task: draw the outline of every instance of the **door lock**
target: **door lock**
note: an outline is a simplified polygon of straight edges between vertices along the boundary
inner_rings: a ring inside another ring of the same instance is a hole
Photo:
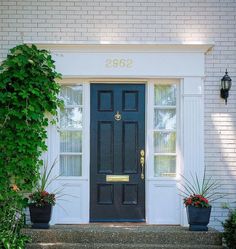
[[[141,172],[141,179],[144,180],[144,172],[145,158],[145,152],[146,151],[142,150],[140,152],[140,158]]]

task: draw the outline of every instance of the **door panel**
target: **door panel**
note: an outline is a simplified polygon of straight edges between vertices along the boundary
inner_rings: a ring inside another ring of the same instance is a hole
[[[91,156],[90,160],[91,164],[90,174],[90,221],[143,221],[145,217],[145,182],[141,177],[140,151],[145,149],[145,85],[137,84],[91,84],[91,132],[90,149]],[[127,176],[130,180],[123,182],[119,179],[114,181],[109,181],[107,177],[108,175],[112,177],[116,176],[120,177]]]
[[[98,121],[98,137],[97,144],[98,142],[97,148],[98,152],[98,156],[97,160],[98,164],[98,173],[101,174],[105,173],[103,174],[109,173],[109,174],[113,173],[113,167],[114,155],[113,151],[114,145],[113,137],[114,131],[113,123],[110,121]]]
[[[138,143],[138,122],[128,122],[124,121],[123,124],[123,142],[122,140],[123,148],[123,173],[129,174],[130,173],[137,173],[138,171],[138,163],[137,159],[138,159],[137,155],[138,147],[137,149]]]

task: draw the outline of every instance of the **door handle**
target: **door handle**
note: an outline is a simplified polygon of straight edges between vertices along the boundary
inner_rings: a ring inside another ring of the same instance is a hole
[[[141,172],[141,179],[144,180],[144,172],[145,158],[145,152],[146,151],[142,150],[140,152],[140,158]]]

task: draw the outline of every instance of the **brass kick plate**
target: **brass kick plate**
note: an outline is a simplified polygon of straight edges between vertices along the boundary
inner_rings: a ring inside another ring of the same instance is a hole
[[[129,175],[106,175],[106,182],[129,182]]]

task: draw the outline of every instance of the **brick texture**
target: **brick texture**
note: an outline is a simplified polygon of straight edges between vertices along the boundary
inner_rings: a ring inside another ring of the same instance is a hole
[[[215,47],[206,55],[205,102],[205,162],[208,174],[220,180],[222,184],[222,191],[228,194],[224,200],[220,200],[214,205],[212,216],[211,225],[220,230],[222,221],[227,215],[227,211],[221,208],[222,202],[229,202],[232,208],[236,206],[236,180],[236,90],[234,86],[236,82],[236,0],[230,0],[110,0],[0,0],[0,58],[5,58],[9,48],[25,41],[95,41],[117,41],[156,42],[211,41],[215,42]],[[227,107],[219,96],[219,82],[226,68],[233,81],[233,85]]]

